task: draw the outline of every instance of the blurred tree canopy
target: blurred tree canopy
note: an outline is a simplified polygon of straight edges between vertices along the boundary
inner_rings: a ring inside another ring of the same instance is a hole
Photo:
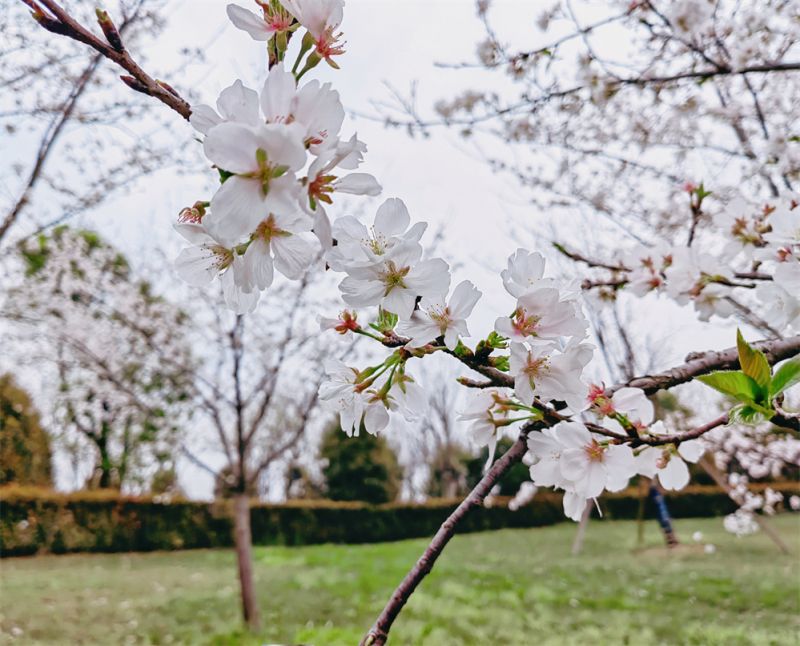
[[[154,292],[149,282],[137,278],[124,255],[93,232],[60,227],[47,234],[28,240],[18,249],[26,274],[20,285],[10,290],[3,314],[20,337],[18,350],[25,360],[36,359],[38,368],[54,370],[52,384],[58,384],[58,391],[48,394],[61,439],[74,455],[92,455],[95,470],[86,483],[89,488],[120,488],[127,485],[143,487],[163,464],[170,461],[179,445],[179,435],[191,415],[191,371],[194,361],[190,340],[191,323],[187,313]]]
[[[48,487],[52,486],[52,473],[50,439],[41,424],[40,416],[27,392],[16,384],[14,378],[9,374],[2,374],[0,378],[0,485],[12,483]]]
[[[324,435],[320,449],[320,456],[325,462],[323,473],[328,498],[332,500],[345,501],[361,501],[378,504],[394,501],[398,495],[402,478],[402,472],[396,456],[383,437],[375,436],[365,432],[355,437],[348,437],[338,424],[329,429]]]

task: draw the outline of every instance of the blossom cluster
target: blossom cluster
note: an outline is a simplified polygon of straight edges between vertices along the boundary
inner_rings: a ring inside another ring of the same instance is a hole
[[[372,227],[368,228],[351,215],[338,218],[331,229],[338,244],[326,253],[325,258],[331,270],[346,274],[339,285],[343,300],[353,308],[378,306],[380,319],[378,328],[385,333],[395,329],[404,336],[404,348],[396,352],[380,365],[361,371],[330,361],[326,366],[330,381],[323,385],[319,396],[333,409],[339,412],[343,429],[350,433],[358,431],[363,419],[366,430],[373,433],[385,428],[389,421],[388,410],[400,410],[407,418],[424,407],[424,397],[415,381],[406,372],[405,362],[411,356],[439,349],[455,351],[461,337],[470,336],[466,321],[482,294],[468,281],[460,282],[447,298],[451,280],[448,264],[441,258],[424,258],[420,240],[426,228],[426,223],[412,224],[404,202],[391,197],[378,208]],[[338,319],[321,319],[321,326],[342,332],[366,333],[357,322],[357,314],[345,309]],[[409,398],[417,404],[416,408],[407,404]],[[431,346],[441,337],[441,345]]]
[[[739,199],[715,213],[712,219],[714,235],[722,241],[702,246],[640,246],[624,251],[615,259],[619,267],[613,272],[616,279],[615,286],[622,286],[639,297],[651,292],[663,293],[681,304],[692,304],[700,320],[707,321],[713,316],[728,317],[737,312],[733,297],[751,298],[764,319],[779,332],[800,331],[800,209],[793,198],[757,206],[749,205]],[[695,195],[703,189],[689,184],[687,190]]]
[[[367,146],[354,135],[346,139],[340,133],[345,113],[338,93],[329,83],[321,84],[315,80],[300,84],[301,77],[323,59],[335,67],[332,57],[343,52],[337,45],[344,1],[308,2],[288,0],[282,4],[263,3],[264,18],[235,5],[227,7],[232,22],[258,40],[274,40],[276,56],[283,58],[288,37],[300,24],[307,29],[293,69],[288,70],[282,61],[272,66],[260,93],[246,86],[239,79],[221,92],[215,108],[207,105],[193,106],[190,122],[203,137],[204,154],[219,172],[221,185],[211,199],[183,210],[176,228],[191,245],[182,251],[176,262],[179,275],[191,285],[203,286],[220,277],[228,306],[241,313],[254,310],[261,292],[273,283],[275,270],[292,280],[300,278],[332,243],[330,224],[324,204],[332,204],[336,194],[378,195],[380,186],[372,175],[353,171],[361,164]],[[305,67],[298,69],[305,55]]]
[[[536,485],[564,489],[563,501],[565,514],[574,520],[579,520],[588,499],[595,499],[605,490],[613,492],[622,490],[627,486],[630,478],[638,474],[655,479],[666,489],[682,489],[689,481],[689,472],[686,462],[697,462],[704,452],[701,441],[691,440],[675,445],[646,446],[635,450],[626,444],[616,444],[602,434],[592,433],[585,424],[577,421],[563,421],[552,427],[530,435],[528,441],[530,459],[533,463],[530,468],[531,478]],[[653,423],[654,412],[652,404],[641,389],[623,388],[607,398],[601,388],[594,388],[591,395],[591,413],[606,429],[616,432],[635,431],[638,436],[662,436],[665,431],[662,421]]]
[[[514,504],[524,504],[539,486],[563,489],[565,515],[578,521],[588,503],[607,491],[621,491],[636,474],[655,479],[666,489],[680,489],[689,482],[689,463],[698,461],[706,449],[701,440],[672,441],[644,391],[634,388],[607,389],[590,385],[583,375],[595,351],[588,339],[589,324],[580,304],[584,285],[545,276],[546,260],[540,253],[517,249],[501,273],[502,283],[513,303],[487,336],[471,348],[468,321],[482,293],[467,279],[452,287],[451,269],[445,259],[429,256],[422,243],[427,223],[414,222],[401,199],[385,199],[369,226],[349,214],[331,221],[327,209],[340,193],[377,196],[382,190],[374,176],[358,171],[367,146],[355,136],[341,136],[344,112],[338,92],[330,85],[301,79],[322,60],[337,69],[335,57],[341,54],[342,0],[275,0],[259,3],[263,16],[231,4],[227,10],[232,23],[267,45],[271,70],[258,93],[238,80],[220,94],[216,106],[194,105],[190,122],[203,137],[203,152],[219,173],[220,186],[211,198],[183,210],[176,228],[190,243],[176,261],[182,278],[199,287],[219,278],[228,304],[239,313],[254,310],[261,292],[271,286],[276,271],[289,279],[299,279],[310,270],[326,268],[342,276],[338,287],[346,307],[337,318],[320,318],[321,329],[370,337],[393,351],[379,363],[359,369],[332,358],[325,362],[326,379],[319,388],[319,399],[338,416],[347,435],[384,432],[394,415],[413,421],[425,410],[425,391],[408,369],[409,362],[435,353],[449,354],[489,379],[460,414],[477,444],[490,447],[490,463],[503,428],[526,424],[531,481]],[[788,202],[757,209],[735,204],[713,220],[729,239],[722,250],[693,247],[642,247],[625,253],[610,265],[613,280],[602,283],[643,295],[652,291],[664,292],[682,304],[692,302],[702,320],[734,313],[731,289],[748,289],[761,300],[768,320],[782,330],[800,329],[800,209]],[[706,194],[702,186],[686,188],[699,223]],[[291,69],[284,61],[290,42],[301,44]],[[366,307],[377,314],[362,326]],[[586,83],[607,92],[587,76]]]

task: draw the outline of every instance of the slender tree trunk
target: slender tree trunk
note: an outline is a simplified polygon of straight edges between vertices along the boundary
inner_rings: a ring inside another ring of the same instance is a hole
[[[257,630],[260,625],[260,620],[253,576],[252,545],[252,539],[250,523],[250,516],[249,497],[244,493],[238,493],[234,499],[234,525],[236,554],[240,584],[243,615],[245,622],[250,630]]]
[[[591,514],[593,503],[591,500],[587,500],[586,504],[581,517],[571,550],[571,554],[574,556],[578,555],[582,550],[586,531]]]
[[[707,456],[703,456],[698,464],[710,475],[717,485],[723,489],[726,493],[737,505],[741,506],[741,501],[736,498],[725,476]],[[759,526],[776,545],[783,554],[791,555],[791,551],[784,541],[763,515],[753,512],[752,517]]]

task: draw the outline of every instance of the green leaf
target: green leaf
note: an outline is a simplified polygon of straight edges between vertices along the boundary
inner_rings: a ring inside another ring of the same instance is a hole
[[[754,425],[770,419],[774,416],[775,411],[763,407],[756,404],[739,404],[731,410],[730,415],[731,421],[744,423]]]
[[[770,384],[770,396],[773,397],[783,392],[796,384],[800,383],[800,354],[783,363],[776,371]]]
[[[749,404],[753,404],[758,401],[762,393],[760,386],[751,378],[740,371],[718,371],[705,375],[699,376],[697,379],[714,389],[739,401]]]
[[[744,374],[752,378],[761,388],[766,389],[769,387],[771,376],[771,368],[763,352],[755,349],[746,342],[739,330],[737,330],[737,345],[740,365]]]

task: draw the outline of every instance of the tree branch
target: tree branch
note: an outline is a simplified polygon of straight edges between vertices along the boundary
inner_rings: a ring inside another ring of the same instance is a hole
[[[107,13],[98,10],[98,22],[106,38],[106,43],[82,25],[54,0],[20,0],[31,8],[33,17],[41,27],[52,33],[62,35],[90,46],[100,54],[129,73],[120,77],[123,82],[134,90],[154,97],[188,120],[192,110],[189,103],[180,96],[176,90],[166,83],[153,78],[145,72],[126,50],[119,36],[119,32],[113,24]]]
[[[458,524],[472,508],[480,505],[499,479],[510,467],[519,462],[527,449],[526,441],[528,432],[535,427],[531,424],[524,427],[514,444],[496,461],[470,493],[440,527],[433,539],[415,565],[409,572],[394,592],[372,628],[360,642],[361,646],[379,646],[386,643],[391,626],[411,595],[425,577],[432,569],[436,561],[455,532]]]
[[[668,389],[691,380],[698,376],[717,370],[730,370],[739,368],[738,349],[733,347],[720,351],[711,351],[699,354],[690,354],[686,359],[686,363],[663,372],[634,378],[626,383],[611,387],[607,392],[611,394],[620,388],[627,386],[643,389],[646,394],[652,394],[660,390]],[[751,344],[755,347],[763,351],[771,365],[800,353],[800,334],[782,339],[761,341]]]

